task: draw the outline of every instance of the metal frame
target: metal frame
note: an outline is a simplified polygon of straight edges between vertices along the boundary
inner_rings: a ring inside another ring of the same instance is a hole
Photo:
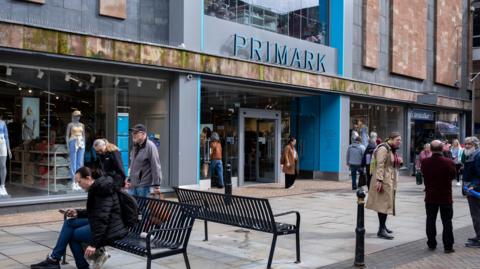
[[[245,137],[244,133],[245,129],[245,118],[268,119],[275,120],[275,137],[276,143],[275,147],[274,174],[275,178],[274,181],[275,183],[279,182],[280,171],[280,167],[281,139],[281,111],[266,110],[256,109],[251,109],[241,108],[239,111],[239,144],[238,173],[238,185],[244,185],[244,172],[243,168],[245,163],[245,154],[244,150],[245,142]]]

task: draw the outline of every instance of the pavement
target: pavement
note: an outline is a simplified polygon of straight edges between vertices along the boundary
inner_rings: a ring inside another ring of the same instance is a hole
[[[354,258],[357,199],[354,191],[350,190],[348,182],[299,180],[294,190],[285,190],[278,184],[256,185],[234,189],[234,194],[261,197],[269,197],[274,213],[295,210],[299,210],[302,217],[301,228],[301,249],[302,263],[295,265],[295,236],[282,236],[278,238],[272,268],[352,268]],[[394,231],[395,240],[385,240],[377,238],[378,220],[376,213],[369,210],[365,211],[366,236],[365,241],[367,268],[480,268],[480,249],[469,249],[462,246],[466,239],[474,234],[466,200],[461,195],[460,188],[454,186],[454,205],[455,253],[444,255],[440,238],[437,250],[432,252],[427,250],[425,235],[425,217],[422,186],[416,186],[414,177],[400,177],[397,201],[397,216],[389,216],[387,226]],[[243,269],[256,268],[265,268],[272,238],[270,234],[259,232],[242,230],[235,227],[209,223],[209,242],[203,242],[203,221],[197,221],[193,230],[188,249],[188,253],[192,268],[239,268]],[[16,215],[0,216],[0,268],[29,268],[28,265],[43,260],[55,244],[61,224],[55,211],[30,213],[23,216],[30,219],[30,223],[24,220],[15,224]],[[104,269],[123,268],[145,268],[145,259],[109,247],[112,256],[105,265]],[[152,267],[164,269],[185,268],[182,255],[155,260]],[[68,264],[61,268],[75,268],[72,256],[67,257]],[[293,218],[285,217],[280,221],[293,222]],[[441,224],[439,219],[436,227],[441,231]],[[48,215],[53,216],[49,222]]]

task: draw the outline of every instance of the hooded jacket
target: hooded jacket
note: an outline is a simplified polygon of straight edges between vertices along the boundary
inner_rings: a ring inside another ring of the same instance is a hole
[[[91,228],[92,240],[89,245],[96,248],[102,247],[109,244],[113,241],[124,237],[128,232],[122,221],[120,204],[114,185],[113,177],[107,176],[103,176],[95,180],[95,181],[88,190],[88,195],[86,209],[77,211],[78,218],[87,217]]]

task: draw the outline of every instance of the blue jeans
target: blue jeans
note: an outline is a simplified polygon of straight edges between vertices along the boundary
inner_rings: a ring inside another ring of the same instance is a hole
[[[223,187],[224,186],[223,173],[223,165],[221,160],[211,160],[210,167],[211,175],[212,179],[215,171],[217,172],[218,180],[218,185]]]
[[[132,187],[128,189],[128,192],[130,195],[144,197],[148,197],[150,193],[150,187],[148,186],[144,186],[146,187]]]
[[[84,251],[82,247],[82,243],[89,243],[92,239],[90,227],[88,219],[84,218],[80,218],[78,219],[68,219],[64,221],[64,222],[55,246],[51,255],[51,259],[52,258],[59,260],[65,255],[67,245],[69,245],[75,260],[76,266],[80,269],[89,268],[89,264],[87,262],[84,257]]]
[[[78,150],[75,149],[76,140],[74,139],[68,142],[69,149],[70,165],[70,170],[72,181],[74,181],[75,172],[81,167],[84,165],[84,158],[85,148],[78,148]]]
[[[359,165],[350,165],[351,174],[352,184],[352,189],[356,189],[357,187],[357,173],[358,171],[359,175],[363,173],[363,168]]]

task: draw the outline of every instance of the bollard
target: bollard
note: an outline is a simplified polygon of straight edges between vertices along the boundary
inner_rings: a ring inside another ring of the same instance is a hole
[[[226,204],[230,204],[231,200],[232,190],[232,171],[230,162],[227,162],[226,167],[226,175],[224,184],[225,184],[224,188],[225,188],[226,202],[225,200]]]
[[[355,257],[354,266],[361,267],[365,266],[364,256],[365,254],[365,239],[364,216],[364,203],[365,205],[364,199],[366,195],[364,190],[360,189],[356,192],[357,196],[357,217],[356,236]]]

